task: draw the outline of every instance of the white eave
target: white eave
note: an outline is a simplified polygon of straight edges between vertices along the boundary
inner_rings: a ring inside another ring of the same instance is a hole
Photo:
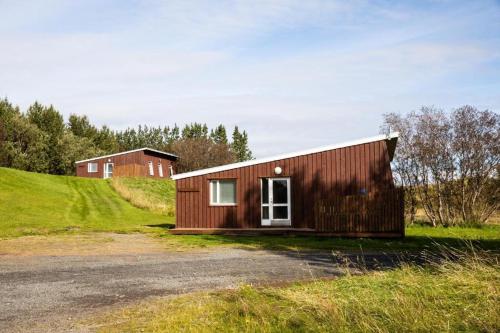
[[[146,147],[147,148],[141,148],[133,150],[118,153],[107,155],[92,158],[78,161],[75,162],[75,164],[91,161],[99,159],[107,158],[122,155],[136,152],[141,151],[146,151],[144,150],[155,152],[161,154],[167,155],[172,157],[177,158],[177,156],[173,154]]]
[[[366,138],[331,145],[314,148],[306,150],[278,155],[270,157],[235,163],[204,169],[194,171],[175,175],[170,178],[177,180],[197,176],[218,172],[265,163],[311,154],[357,145],[379,141],[393,139],[399,137],[399,132],[392,132],[387,135],[384,134]]]

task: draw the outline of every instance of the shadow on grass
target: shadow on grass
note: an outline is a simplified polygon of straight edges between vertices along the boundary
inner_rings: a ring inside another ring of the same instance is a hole
[[[167,229],[167,230],[175,228],[175,224],[171,223],[165,223],[161,224],[158,224],[146,225],[146,227],[156,228]]]
[[[363,251],[373,250],[382,251],[399,251],[403,250],[414,251],[426,250],[431,252],[438,251],[443,247],[449,247],[457,249],[465,249],[472,247],[498,252],[500,248],[500,238],[462,238],[457,236],[443,235],[432,237],[424,235],[410,236],[395,239],[353,238],[312,236],[292,236],[260,235],[256,236],[240,235],[236,236],[224,235],[173,235],[168,232],[175,225],[166,223],[167,224],[148,225],[148,227],[159,228],[167,232],[159,236],[173,240],[183,246],[203,248],[217,246],[231,246],[236,248],[274,250],[305,250],[309,249],[316,250],[352,250]]]

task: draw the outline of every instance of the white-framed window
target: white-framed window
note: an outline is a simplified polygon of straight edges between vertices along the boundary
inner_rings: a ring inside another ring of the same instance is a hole
[[[88,163],[88,173],[94,173],[98,172],[98,163],[92,162],[90,163]]]
[[[174,174],[174,171],[172,165],[169,165],[168,170],[169,168],[169,175],[171,178]]]
[[[163,178],[163,171],[161,162],[159,162],[158,165],[158,169],[159,177]]]
[[[149,170],[149,174],[150,176],[154,176],[154,171],[153,162],[151,161],[148,162]]]
[[[236,205],[236,179],[223,179],[219,180],[210,180],[210,205]]]

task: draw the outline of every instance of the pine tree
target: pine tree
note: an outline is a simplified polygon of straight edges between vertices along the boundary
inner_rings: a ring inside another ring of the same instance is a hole
[[[180,130],[177,124],[176,123],[172,129],[171,129],[169,137],[167,142],[169,145],[176,141],[178,141],[180,138]]]
[[[208,128],[206,124],[196,123],[197,122],[189,124],[188,124],[183,128],[182,133],[182,138],[185,139],[191,139],[208,138]]]
[[[228,141],[225,127],[221,124],[216,127],[216,128],[211,130],[210,138],[211,138],[214,143],[227,145]]]
[[[248,146],[248,136],[246,131],[240,132],[238,126],[235,126],[232,137],[233,140],[231,144],[231,150],[235,156],[236,160],[240,162],[252,159],[252,153]]]

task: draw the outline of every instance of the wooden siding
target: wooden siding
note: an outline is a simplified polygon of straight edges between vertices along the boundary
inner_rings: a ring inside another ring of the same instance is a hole
[[[379,233],[391,233],[403,235],[404,231],[404,194],[402,189],[393,189],[369,193],[365,195],[333,196],[330,198],[323,198],[317,201],[314,208],[315,224],[315,230],[321,232],[346,233],[353,233],[357,234],[366,233],[374,234]]]
[[[386,140],[378,141],[270,162],[176,180],[177,198],[176,228],[261,228],[260,178],[265,177],[291,177],[291,218],[292,228],[316,228],[315,204],[325,197],[355,195],[363,192],[372,193],[394,188]],[[225,178],[237,179],[236,206],[209,206],[209,180]],[[284,170],[280,176],[274,175],[274,169],[278,165]]]
[[[98,178],[104,178],[104,164],[110,162],[114,164],[113,176],[128,176],[145,177],[160,178],[158,167],[158,163],[161,162],[163,173],[163,178],[169,178],[169,167],[171,164],[175,171],[175,161],[166,158],[162,155],[153,152],[145,151],[137,151],[129,153],[110,157],[100,158],[90,161],[78,163],[76,165],[76,175],[81,177]],[[98,163],[98,169],[96,173],[88,173],[88,163]],[[149,161],[153,161],[154,172],[154,176],[150,176],[148,166]]]
[[[147,166],[145,165],[137,164],[133,163],[135,164],[131,164],[121,165],[115,166],[113,173],[113,177],[134,177],[138,175],[144,175],[148,172],[147,170]]]

